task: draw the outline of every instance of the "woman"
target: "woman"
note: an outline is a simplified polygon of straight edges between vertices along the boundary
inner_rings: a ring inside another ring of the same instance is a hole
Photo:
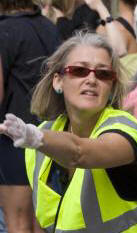
[[[136,4],[136,0],[115,0],[114,2],[116,2],[115,5],[117,5],[117,11],[119,12],[112,12],[114,16],[115,17],[119,15],[121,16],[117,18],[116,17],[116,21],[110,20],[112,21],[108,22],[104,25],[106,30],[110,30],[110,29],[105,26],[113,27],[114,22],[120,32],[123,36],[125,40],[126,49],[126,53],[130,54],[132,53],[136,53],[137,51],[137,46],[135,33],[133,28],[134,24],[134,13]],[[91,8],[95,10],[99,13],[101,19],[105,21],[108,16],[109,18],[110,14],[103,3],[103,1],[101,0],[96,0],[98,1],[92,0],[85,0],[85,1],[89,6]],[[112,30],[111,33],[114,37],[115,35],[115,29],[113,33]],[[111,5],[112,4],[114,4],[112,1]]]
[[[127,79],[121,69],[118,57],[105,38],[97,34],[86,32],[87,33],[79,32],[73,37],[63,43],[53,55],[47,61],[48,69],[36,89],[32,101],[32,111],[49,122],[43,122],[39,129],[31,124],[26,124],[14,115],[8,114],[4,123],[0,125],[0,132],[8,135],[13,139],[15,147],[28,147],[33,149],[26,149],[26,163],[28,175],[33,192],[33,201],[36,214],[42,228],[50,232],[92,232],[97,233],[101,232],[109,233],[114,232],[135,233],[137,230],[137,202],[136,204],[137,194],[136,181],[134,175],[134,165],[136,158],[137,142],[137,122],[135,118],[128,113],[121,110],[121,103],[127,83]]]
[[[127,49],[128,53],[133,53],[137,52],[137,47],[135,31],[135,13],[134,15],[136,4],[137,4],[136,0],[119,0],[119,13],[120,17],[116,19],[119,23],[119,28],[121,32],[125,37],[125,38],[127,45]]]
[[[73,34],[75,30],[78,30],[88,25],[91,29],[95,31],[98,25],[99,16],[98,13],[91,9],[85,4],[84,5],[84,0],[37,0],[33,0],[33,2],[37,4],[42,10],[42,14],[46,16],[54,23],[55,23],[61,36],[62,40],[65,40],[69,38]]]
[[[70,0],[33,0],[33,2],[39,6],[42,10],[43,15],[47,16],[49,19],[55,23],[57,23],[58,17],[61,17],[66,16],[67,18],[71,18],[75,9],[76,5],[76,0],[68,1]]]
[[[91,9],[93,9],[98,12],[99,15],[101,19],[100,22],[101,27],[98,27],[97,30],[100,33],[105,33],[108,37],[112,45],[117,51],[119,55],[124,66],[128,69],[129,75],[131,77],[136,74],[137,61],[136,56],[137,58],[137,48],[136,37],[133,26],[134,26],[134,19],[135,21],[134,12],[136,4],[136,0],[115,0],[110,3],[116,6],[115,7],[112,11],[112,12],[114,16],[112,18],[110,13],[107,9],[105,5],[102,0],[85,0],[85,1]],[[117,11],[116,13],[116,9],[117,7]]]
[[[121,60],[123,64],[129,71],[132,77],[136,74],[137,70],[137,44],[135,30],[135,14],[134,14],[137,1],[135,0],[119,0],[119,7],[120,17],[116,20],[118,21],[117,24],[121,33],[125,37],[125,41],[127,50],[127,55],[122,58]]]
[[[25,122],[29,122],[39,124],[37,118],[30,114],[30,102],[32,90],[39,80],[40,78],[40,67],[44,57],[50,56],[58,44],[58,34],[55,26],[47,19],[40,14],[40,11],[34,3],[30,0],[1,0],[0,3],[0,51],[0,82],[1,86],[0,101],[0,121],[2,122],[6,113],[13,113],[22,118]],[[32,203],[32,196],[30,187],[29,187],[26,173],[24,155],[24,149],[18,148],[14,148],[10,139],[1,134],[0,141],[0,199],[2,199],[2,204],[4,211],[4,216],[9,233],[20,233],[18,232],[30,233],[34,232],[34,223]]]
[[[137,118],[137,72],[135,76],[134,76],[132,81],[133,81],[131,86],[129,88],[127,95],[124,100],[123,102],[123,106],[124,110],[126,110],[132,114]]]

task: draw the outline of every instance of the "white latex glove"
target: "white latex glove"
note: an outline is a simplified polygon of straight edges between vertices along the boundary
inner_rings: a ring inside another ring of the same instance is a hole
[[[13,141],[14,146],[17,147],[25,148],[27,147],[36,149],[42,145],[43,132],[36,127],[35,125],[31,124],[26,124],[19,118],[12,114],[6,114],[5,120],[4,120],[3,124],[0,124],[0,133],[4,134],[10,137]]]

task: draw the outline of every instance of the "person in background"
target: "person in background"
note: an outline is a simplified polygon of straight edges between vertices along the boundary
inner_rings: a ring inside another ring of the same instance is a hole
[[[39,6],[40,6],[41,10],[42,10],[42,14],[49,18],[52,22],[56,24],[58,20],[59,17],[63,17],[66,16],[67,18],[71,18],[75,9],[76,5],[76,0],[68,1],[70,0],[33,0],[33,2]]]
[[[101,23],[103,26],[103,22],[106,30],[108,29],[106,26],[110,27],[109,28],[109,29],[114,27],[114,24],[116,25],[115,27],[118,27],[119,30],[121,34],[122,34],[125,41],[126,49],[126,54],[135,53],[137,52],[137,45],[135,35],[133,28],[134,20],[134,15],[135,5],[135,0],[128,1],[124,0],[118,0],[120,1],[114,0],[117,1],[118,8],[118,12],[120,12],[116,14],[121,16],[114,20],[111,16],[107,9],[102,0],[96,0],[98,1],[92,0],[85,0],[85,1],[89,6],[91,8],[95,10],[99,13],[101,19],[102,19]],[[115,36],[115,32],[116,30],[114,28],[114,32],[110,31],[110,35],[111,33],[114,37]],[[108,17],[111,17],[109,21],[108,19],[109,22],[105,22],[105,21]],[[120,54],[123,55],[125,54]]]
[[[136,4],[136,0],[119,0],[119,8],[120,16],[117,20],[119,21],[119,28],[121,32],[125,36],[125,40],[127,47],[127,55],[122,58],[121,57],[122,64],[126,67],[130,74],[131,78],[134,77],[137,71],[137,49],[136,34],[134,29],[135,21],[135,13],[134,15]]]
[[[105,33],[105,35],[109,38],[110,42],[115,49],[116,47],[117,53],[118,51],[119,56],[124,56],[127,52],[126,42],[125,39],[124,35],[122,35],[116,23],[111,16],[109,11],[112,7],[112,3],[107,1],[97,0],[98,1],[92,0],[87,0],[79,2],[79,6],[76,0],[70,1],[66,0],[62,0],[62,5],[61,2],[55,0],[53,1],[50,0],[50,5],[48,0],[44,0],[42,1],[43,5],[43,13],[46,6],[46,10],[48,4],[48,12],[47,10],[45,15],[48,14],[48,16],[57,26],[63,40],[64,40],[70,37],[77,30],[79,30],[83,28],[90,28],[90,30],[99,32],[100,33]],[[57,14],[52,10],[55,9],[59,12]],[[109,22],[106,23],[106,18]],[[39,0],[34,0],[36,1],[39,2]],[[101,27],[102,23],[103,21],[103,27],[102,25]]]
[[[137,72],[134,77],[133,76],[132,81],[129,87],[126,97],[124,99],[123,104],[123,108],[127,111],[128,111],[132,114],[137,118]]]
[[[0,197],[0,232],[4,233],[8,231],[7,230],[5,224],[3,213],[2,206],[2,201]],[[2,68],[1,59],[0,61],[0,102],[2,102],[4,94],[3,85],[3,75]]]
[[[3,83],[3,73],[1,60],[0,58],[0,104],[1,104],[4,96],[4,92]]]
[[[40,11],[36,5],[30,0],[1,0],[0,3],[0,52],[1,64],[0,75],[1,89],[4,91],[0,93],[0,121],[3,121],[5,113],[9,112],[16,114],[26,122],[30,122],[35,124],[39,124],[39,120],[30,113],[30,102],[32,91],[34,87],[40,79],[40,73],[41,65],[44,59],[53,53],[60,42],[59,41],[59,36],[55,26],[45,17],[41,16]],[[24,149],[14,148],[11,141],[8,137],[1,135],[0,140],[0,197],[2,200],[2,205],[4,212],[4,216],[8,231],[8,233],[30,233],[34,232],[34,222],[32,202],[32,195],[25,169]],[[41,231],[37,229],[37,233]]]
[[[78,33],[63,43],[53,55],[47,60],[45,74],[37,86],[33,95],[32,100],[31,111],[47,121],[44,121],[39,128],[31,124],[26,124],[19,118],[12,114],[7,114],[5,120],[0,126],[0,132],[7,135],[12,138],[15,147],[19,147],[26,148],[26,164],[27,172],[31,186],[33,190],[33,200],[35,208],[35,212],[42,228],[50,232],[66,232],[109,233],[113,232],[130,233],[137,233],[137,194],[136,177],[137,125],[137,120],[130,114],[122,110],[122,100],[128,83],[128,79],[121,67],[118,55],[103,36],[94,33],[86,32],[76,32]],[[54,183],[55,183],[53,171],[55,171],[55,167],[60,167],[59,178],[55,181],[60,184],[61,190],[55,190]]]
[[[134,29],[135,27],[136,39],[137,37],[137,5],[136,3],[135,11],[134,12],[135,18]]]
[[[134,53],[137,46],[135,43],[134,39],[136,39],[135,30],[134,32],[135,18],[135,8],[137,3],[136,0],[119,0],[119,18],[118,16],[117,20],[120,24],[119,25],[120,30],[121,28],[121,33],[125,33],[125,38],[127,42],[127,45],[128,53]]]
[[[47,16],[52,22],[56,24],[57,27],[63,41],[70,37],[75,32],[73,31],[78,30],[88,25],[90,26],[90,30],[91,30],[95,31],[98,25],[98,23],[99,15],[95,11],[90,9],[85,3],[84,5],[84,0],[71,0],[73,1],[67,0],[32,0],[40,6],[42,11],[43,15]]]
[[[136,0],[127,1],[125,0],[114,0],[117,7],[118,13],[113,11],[113,15],[117,17],[112,17],[112,16],[106,7],[102,0],[85,0],[89,7],[97,11],[101,18],[100,23],[101,27],[98,27],[97,31],[100,33],[103,33],[107,35],[112,45],[117,51],[121,59],[122,64],[127,68],[128,75],[132,78],[135,74],[136,73],[137,61],[137,46],[135,33],[133,28],[134,18],[134,13],[136,2]],[[113,3],[110,4],[114,4],[114,1]]]

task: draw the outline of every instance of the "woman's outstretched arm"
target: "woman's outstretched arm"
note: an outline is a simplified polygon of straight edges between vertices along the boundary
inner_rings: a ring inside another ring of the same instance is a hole
[[[26,124],[19,118],[12,114],[7,114],[4,123],[0,125],[0,132],[5,134],[12,138],[15,147],[27,147],[37,149],[43,153],[47,155],[58,163],[65,167],[70,168],[105,168],[114,167],[131,163],[135,160],[134,150],[128,139],[117,133],[110,133],[102,134],[98,139],[83,138],[79,137],[72,133],[66,132],[59,132],[48,130],[41,130],[35,126],[31,124]]]

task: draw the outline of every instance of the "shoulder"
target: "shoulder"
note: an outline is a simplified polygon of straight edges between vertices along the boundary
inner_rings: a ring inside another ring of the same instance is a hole
[[[126,111],[122,109],[116,109],[110,106],[106,108],[104,112],[104,117],[105,115],[106,119],[109,118],[113,118],[118,120],[119,119],[121,118],[119,117],[126,117],[130,119],[132,119],[132,120],[137,122],[136,118],[127,111]]]
[[[137,119],[129,113],[126,111],[114,109],[110,107],[106,108],[102,115],[96,128],[96,132],[98,136],[103,133],[105,132],[112,131],[121,131],[126,133],[133,137],[137,142]]]
[[[51,129],[57,131],[63,130],[68,121],[67,115],[66,117],[64,114],[62,114],[58,116],[55,120],[45,121],[41,123],[38,127],[42,129]]]
[[[31,19],[37,22],[41,22],[42,25],[38,25],[41,26],[45,25],[50,28],[56,29],[56,27],[51,20],[50,20],[45,16],[41,15],[37,15],[39,16],[35,16],[35,17]]]

